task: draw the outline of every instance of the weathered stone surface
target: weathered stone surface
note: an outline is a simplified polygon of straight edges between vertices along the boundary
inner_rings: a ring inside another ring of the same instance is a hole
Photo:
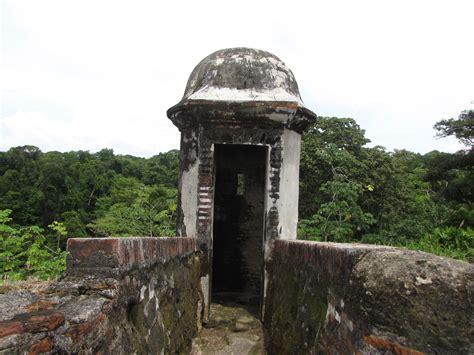
[[[291,225],[279,219],[279,210],[283,203],[280,199],[280,191],[285,188],[285,181],[295,182],[298,178],[285,179],[279,178],[284,176],[283,147],[287,142],[282,139],[285,135],[283,127],[273,128],[252,125],[242,126],[238,122],[234,122],[234,126],[230,128],[223,125],[208,124],[204,125],[197,131],[184,131],[181,139],[180,178],[179,185],[180,197],[178,203],[178,235],[196,238],[202,254],[202,281],[201,285],[205,301],[203,306],[206,310],[210,288],[210,279],[212,263],[214,215],[212,208],[215,197],[215,188],[214,184],[215,176],[215,144],[247,144],[268,146],[269,152],[268,172],[265,195],[265,238],[264,258],[270,258],[271,245],[274,239],[278,238],[281,234],[291,235]],[[296,219],[298,210],[294,209],[291,214],[286,214],[284,219]],[[284,202],[289,203],[293,199],[297,198],[297,193],[292,193]],[[204,318],[208,314],[205,309]],[[293,232],[296,238],[296,228]]]
[[[28,353],[30,355],[35,355],[37,354],[49,352],[53,347],[53,342],[51,338],[47,337],[45,337],[40,341],[32,345]]]
[[[180,169],[178,188],[177,235],[196,238],[202,255],[201,284],[204,301],[204,321],[207,321],[209,304],[213,286],[220,290],[235,291],[242,285],[243,292],[252,292],[258,297],[263,292],[262,303],[264,303],[268,270],[264,264],[270,260],[273,241],[277,238],[296,239],[297,232],[299,157],[301,134],[316,118],[315,113],[306,108],[301,99],[296,81],[290,69],[277,57],[265,51],[247,48],[231,48],[218,51],[208,56],[198,64],[191,74],[182,100],[167,111],[168,118],[181,130]],[[232,175],[242,174],[248,177],[253,173],[250,184],[245,184],[254,191],[229,199],[235,202],[231,208],[226,208],[228,203],[218,203],[226,186],[237,181]],[[221,173],[225,168],[219,161],[234,161],[230,152],[218,147],[225,146],[258,146],[254,153],[240,151],[246,165]],[[216,270],[234,269],[231,279],[238,279],[231,287],[218,285],[226,276],[220,277],[219,271],[213,272],[213,260],[217,262]],[[228,258],[224,250],[242,250],[242,258],[236,254]],[[223,243],[219,243],[219,235],[226,236]],[[258,148],[264,157],[256,157]],[[221,182],[223,176],[230,176],[227,181]],[[236,231],[236,237],[232,236],[229,230]],[[234,245],[230,245],[229,240],[237,241]],[[257,175],[262,172],[262,179]]]
[[[268,349],[271,354],[350,353],[415,354],[424,353],[452,353],[469,354],[474,352],[474,297],[474,266],[467,263],[423,253],[388,247],[360,245],[277,240],[275,245],[265,317],[265,325],[268,335]]]
[[[191,355],[227,355],[232,354],[244,355],[248,354],[255,355],[265,354],[263,336],[263,331],[261,322],[257,319],[246,309],[233,303],[213,303],[211,307],[211,316],[208,324],[203,328],[198,337],[194,338]],[[238,331],[236,329],[237,324],[240,324]]]
[[[29,311],[37,311],[51,309],[56,308],[54,307],[58,304],[56,301],[48,299],[41,299],[36,302],[30,304],[25,308]]]
[[[379,334],[384,335],[385,329],[406,339],[415,348],[430,352],[439,351],[474,351],[474,278],[474,265],[448,258],[437,257],[430,254],[399,249],[394,249],[365,254],[353,269],[353,284],[351,301],[356,299],[355,295],[359,295],[358,304],[355,311],[365,316],[364,321],[371,325]]]
[[[408,354],[435,353],[473,354],[473,325],[474,265],[419,252],[387,247],[277,240],[275,244],[265,317],[267,351],[271,354],[352,353]],[[121,275],[115,278],[90,275],[70,276],[45,288],[40,292],[11,290],[1,297],[9,307],[15,307],[15,294],[19,305],[17,314],[0,305],[0,353],[141,353],[188,353],[198,328],[203,293],[199,290],[200,262],[194,246],[176,257],[155,257],[156,262],[144,262],[140,257],[126,258],[125,267],[117,267]],[[264,353],[260,322],[242,309],[214,305],[209,324],[195,341],[192,353]],[[159,248],[175,253],[175,246]],[[130,264],[132,259],[140,267]],[[170,243],[166,238],[161,243]]]
[[[387,338],[378,337],[374,335],[370,335],[363,337],[364,342],[375,349],[380,352],[391,352],[396,354],[411,355],[422,355],[426,353],[422,352],[402,346],[397,342]]]
[[[88,322],[98,317],[102,310],[104,305],[107,301],[107,299],[98,295],[81,295],[75,299],[74,303],[69,302],[58,308],[66,314],[66,319],[71,323],[76,324]]]
[[[305,127],[289,127],[300,125],[305,126],[315,119],[315,114],[309,110],[305,108],[300,96],[297,83],[291,70],[278,58],[272,54],[262,50],[247,48],[230,48],[217,51],[202,60],[195,68],[189,78],[183,99],[176,105],[168,110],[168,117],[179,127],[185,127],[187,121],[193,121],[196,117],[194,109],[200,108],[225,120],[232,120],[234,115],[241,117],[247,116],[250,121],[257,122],[264,118],[270,121],[286,124],[288,128],[296,128],[301,131]]]
[[[148,238],[135,238],[127,243],[111,239],[70,241],[71,259],[68,266],[68,276],[62,280],[51,284],[39,293],[10,291],[0,297],[0,316],[4,321],[0,322],[0,352],[11,353],[113,353],[119,354],[142,353],[185,353],[189,351],[200,321],[199,304],[201,298],[199,288],[200,261],[196,254],[195,241],[185,238],[157,238],[152,241]],[[6,310],[2,301],[18,312]],[[19,307],[15,304],[15,295],[20,295],[17,299]],[[105,268],[101,263],[103,259]]]
[[[292,72],[281,60],[271,53],[262,50],[247,48],[230,48],[217,51],[204,58],[195,68],[189,78],[185,92],[184,98],[199,100],[252,101],[266,100],[273,101],[290,101],[301,102],[298,86]]]
[[[26,311],[28,306],[34,302],[39,298],[34,293],[29,290],[13,290],[11,291],[0,295],[0,305],[2,305],[2,309],[0,313],[0,321],[4,321],[10,319],[15,315]]]
[[[44,310],[40,311],[35,311],[27,313],[22,313],[14,316],[11,320],[0,322],[0,337],[5,337],[11,335],[25,333],[34,333],[54,330],[64,323],[64,313],[53,310]]]
[[[13,317],[12,322],[20,322],[22,327],[23,332],[33,333],[45,331],[49,331],[54,330],[64,323],[65,318],[64,313],[56,310],[48,309],[50,310],[35,311],[27,313],[20,314]]]
[[[248,324],[242,323],[237,321],[234,326],[233,330],[236,332],[240,332],[249,330],[250,328]]]
[[[105,276],[116,276],[133,268],[150,267],[157,263],[167,262],[171,259],[187,253],[196,251],[194,241],[189,239],[165,238],[139,237],[129,237],[127,238],[72,238],[68,240],[68,273],[72,275],[91,274]]]
[[[7,335],[5,336],[1,335],[0,338],[0,354],[5,354],[14,353],[15,349],[18,351],[18,346],[20,343],[28,341],[24,335],[16,334],[12,335]]]
[[[0,323],[0,338],[1,338],[16,334],[19,334],[23,332],[23,328],[21,322],[17,321],[5,321]]]

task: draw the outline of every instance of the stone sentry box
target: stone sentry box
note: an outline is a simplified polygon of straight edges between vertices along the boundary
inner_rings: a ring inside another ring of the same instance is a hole
[[[271,259],[271,250],[275,239],[296,239],[298,212],[298,189],[301,134],[306,127],[316,119],[316,115],[305,107],[301,99],[296,81],[290,69],[277,57],[265,51],[246,48],[232,48],[218,51],[203,59],[195,68],[189,78],[183,99],[167,111],[168,116],[181,132],[177,236],[197,238],[198,245],[203,254],[201,284],[204,300],[203,321],[208,319],[210,301],[213,293],[226,292],[258,305],[262,315],[266,290],[267,273],[266,266]]]

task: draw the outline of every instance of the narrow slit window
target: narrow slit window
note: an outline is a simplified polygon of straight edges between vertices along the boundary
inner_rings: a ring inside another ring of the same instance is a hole
[[[237,176],[237,195],[239,196],[243,196],[245,192],[245,175],[240,173],[238,173]]]

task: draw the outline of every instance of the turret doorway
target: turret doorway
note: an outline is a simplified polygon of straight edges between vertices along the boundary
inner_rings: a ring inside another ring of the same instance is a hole
[[[212,279],[212,294],[213,302],[229,301],[244,305],[258,315],[263,287],[264,249],[264,222],[266,169],[267,163],[267,146],[215,144],[215,165],[216,171],[213,228]]]

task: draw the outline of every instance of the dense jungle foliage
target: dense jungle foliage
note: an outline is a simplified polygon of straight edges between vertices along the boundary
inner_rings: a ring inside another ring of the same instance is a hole
[[[454,135],[467,146],[465,150],[453,154],[434,151],[423,155],[403,150],[388,152],[382,147],[367,147],[368,140],[364,132],[353,119],[321,117],[303,136],[300,175],[300,211],[299,238],[304,239],[343,242],[361,242],[403,246],[472,261],[474,257],[474,151],[473,146],[474,112],[462,112],[458,119],[440,121],[435,126],[440,136]],[[64,270],[67,237],[142,236],[174,236],[178,174],[178,151],[174,150],[147,159],[130,156],[115,155],[112,150],[106,149],[96,153],[81,151],[63,153],[55,152],[42,152],[35,146],[21,146],[0,153],[0,271],[3,279],[21,279],[31,275],[45,279]]]
[[[300,185],[299,238],[312,240],[371,243],[401,246],[472,261],[474,257],[474,152],[472,141],[474,134],[474,111],[462,113],[458,119],[440,121],[435,126],[441,136],[454,135],[465,144],[466,149],[453,154],[433,151],[423,155],[403,150],[388,152],[382,147],[365,147],[369,141],[362,130],[353,119],[323,118],[305,134],[301,151]],[[452,127],[456,127],[456,134]]]

